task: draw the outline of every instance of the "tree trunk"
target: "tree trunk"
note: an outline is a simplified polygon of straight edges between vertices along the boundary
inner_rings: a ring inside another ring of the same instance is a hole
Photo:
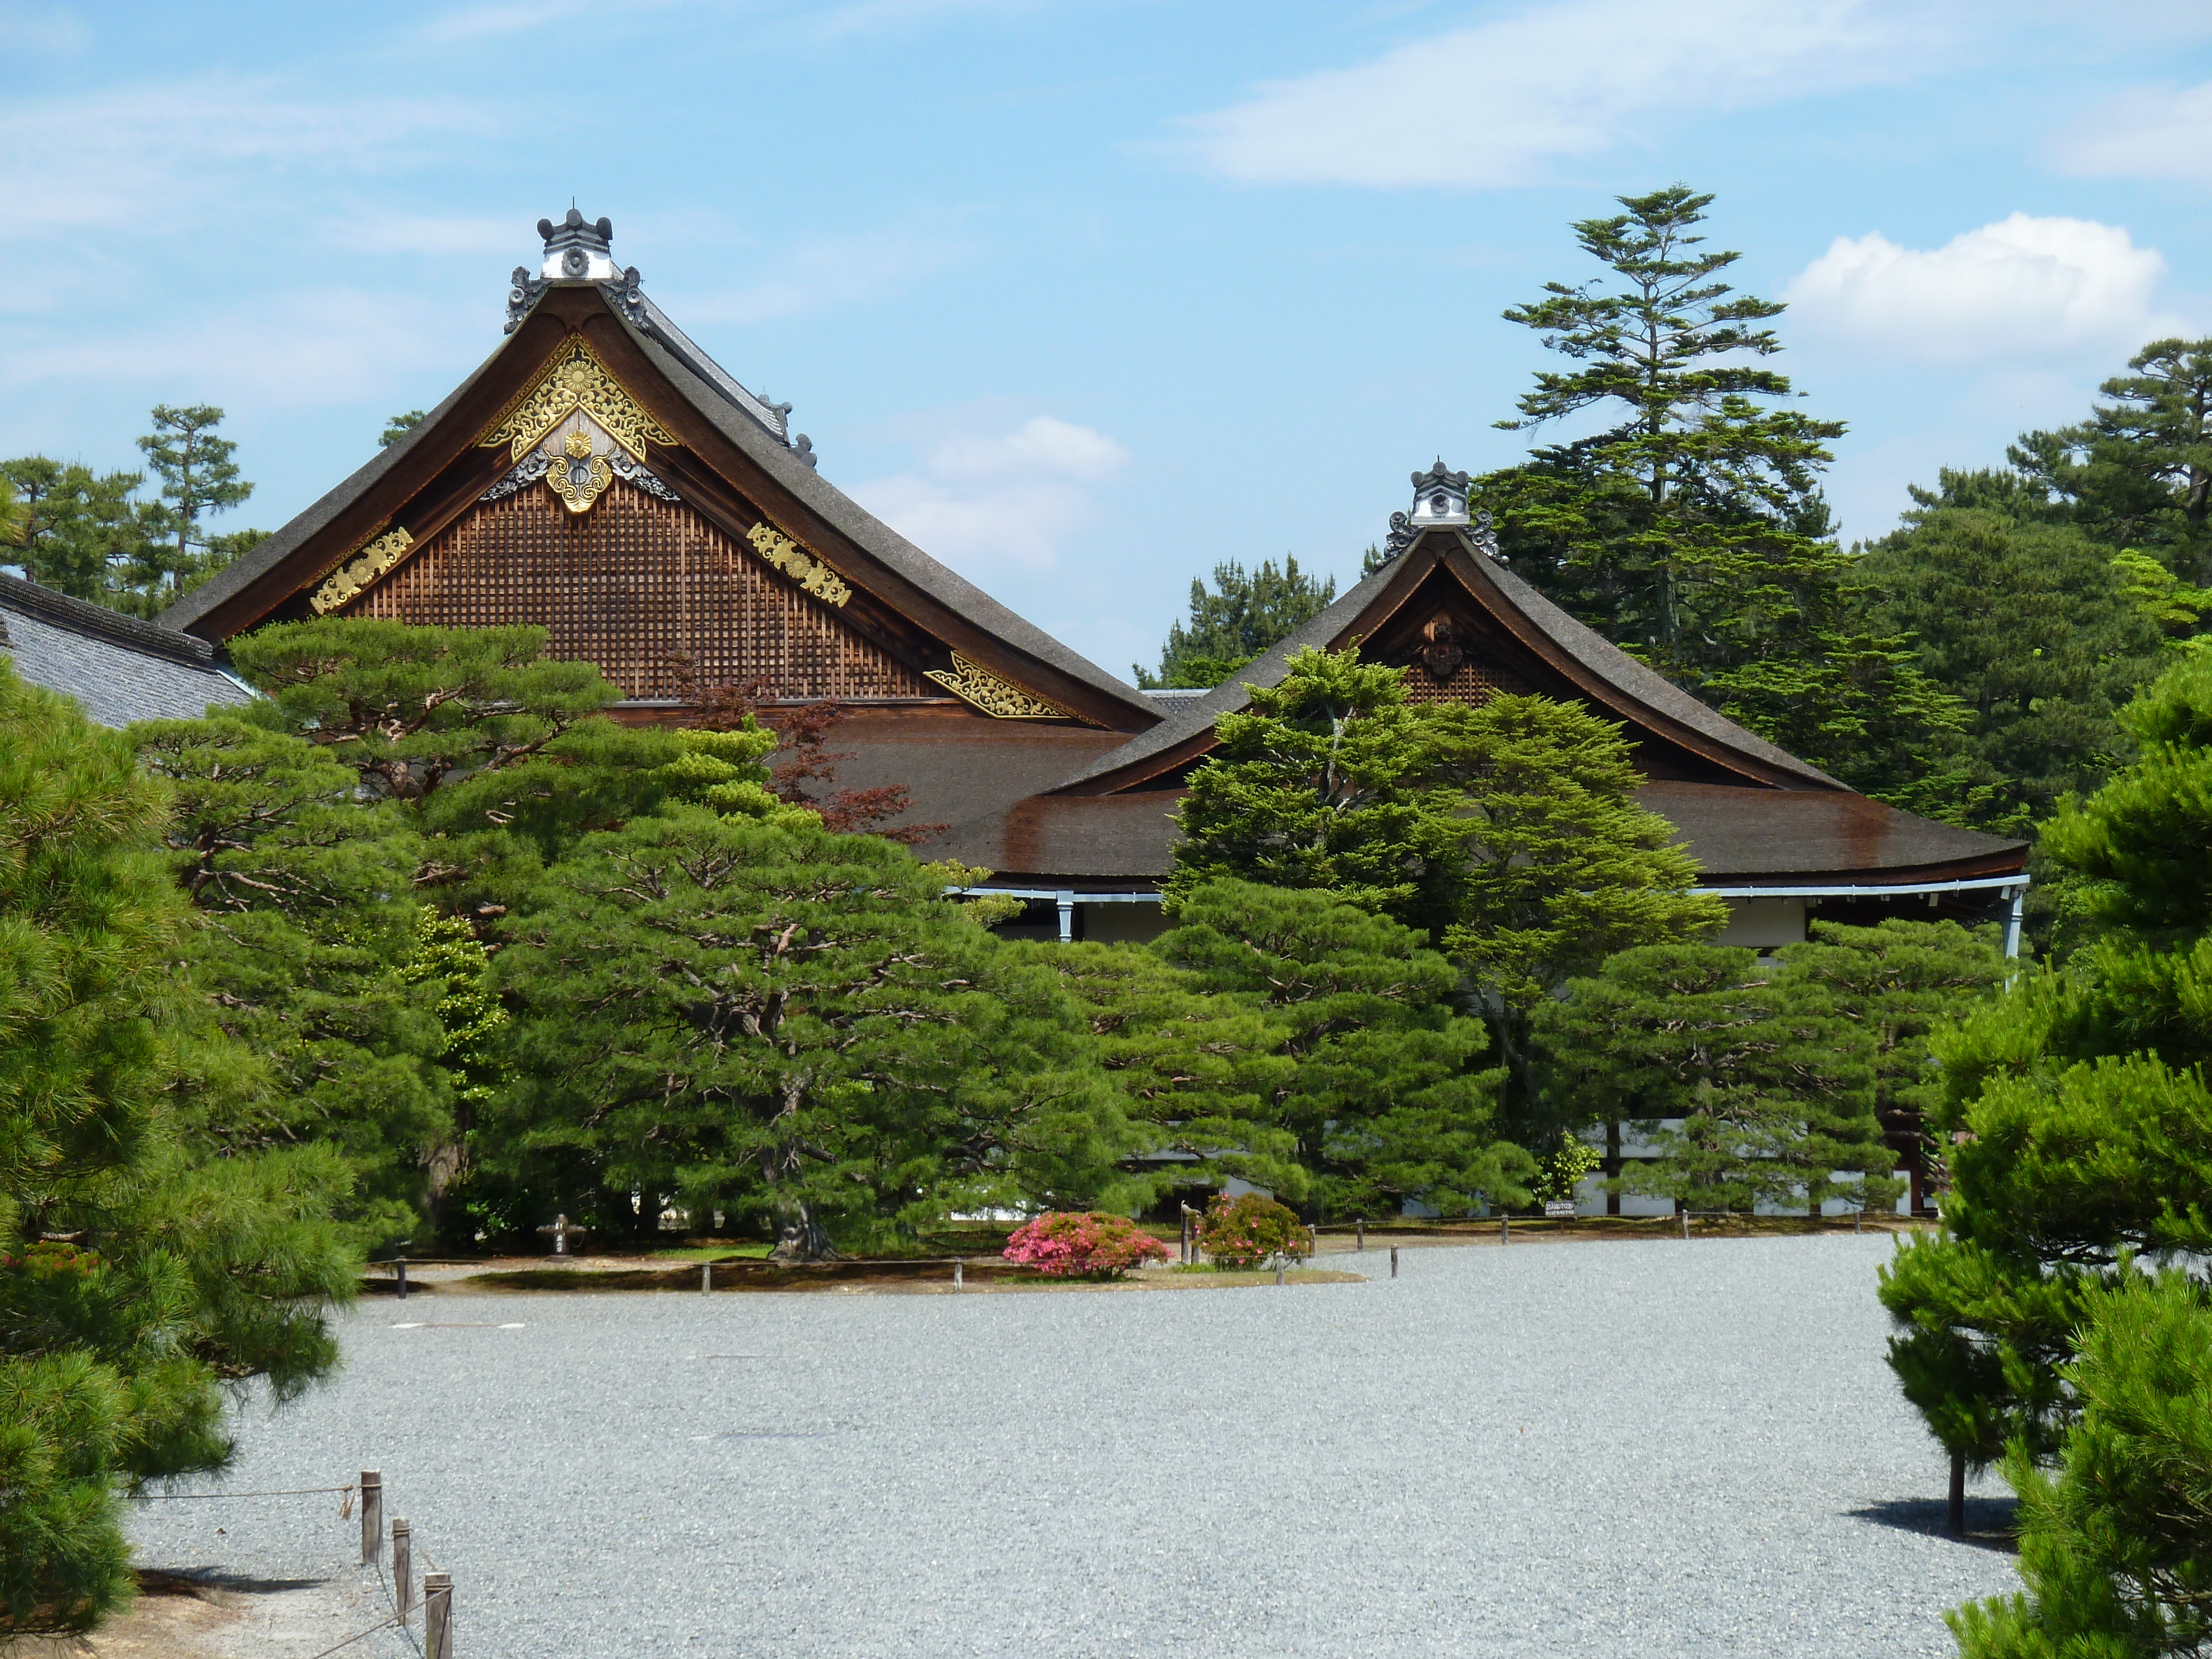
[[[830,1243],[823,1224],[802,1203],[780,1218],[778,1243],[770,1254],[769,1260],[786,1262],[811,1262],[842,1259]]]
[[[1966,1531],[1966,1460],[1963,1453],[1954,1451],[1951,1455],[1948,1498],[1948,1529],[1952,1536],[1963,1538]]]

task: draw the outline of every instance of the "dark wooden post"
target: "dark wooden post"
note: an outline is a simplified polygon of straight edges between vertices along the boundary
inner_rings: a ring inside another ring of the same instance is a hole
[[[380,1471],[366,1470],[360,1472],[359,1481],[362,1503],[362,1561],[364,1565],[380,1560],[383,1543],[384,1522],[382,1506],[383,1495]]]
[[[1394,1279],[1398,1276],[1399,1261],[1399,1247],[1390,1247],[1390,1277]]]
[[[397,1299],[404,1301],[408,1296],[407,1260],[403,1255],[395,1258]]]
[[[709,1293],[712,1290],[712,1260],[708,1260],[702,1262],[702,1278],[700,1289],[702,1293]]]
[[[441,1572],[426,1573],[423,1579],[425,1626],[423,1650],[424,1659],[452,1659],[452,1579],[450,1574]]]
[[[1356,1250],[1364,1253],[1364,1221],[1363,1217],[1357,1221],[1357,1237]]]
[[[1510,1215],[1501,1214],[1501,1224],[1500,1238],[1501,1243],[1510,1243]]]
[[[1680,1210],[1681,1229],[1681,1235],[1684,1241],[1687,1242],[1691,1238],[1690,1225],[1690,1213],[1686,1206]]]
[[[1309,1225],[1310,1250],[1309,1255],[1310,1258],[1317,1258],[1318,1251],[1318,1239],[1317,1226]]]
[[[1614,1120],[1607,1122],[1606,1155],[1602,1170],[1608,1182],[1606,1213],[1617,1218],[1621,1212],[1621,1195],[1615,1184],[1622,1176],[1621,1135],[1620,1121]]]
[[[1948,1497],[1948,1528],[1953,1537],[1964,1537],[1966,1529],[1966,1460],[1963,1453],[1954,1452],[1951,1455]]]
[[[398,1611],[403,1622],[410,1615],[413,1605],[413,1586],[411,1567],[411,1527],[406,1519],[395,1517],[391,1523],[393,1585]]]

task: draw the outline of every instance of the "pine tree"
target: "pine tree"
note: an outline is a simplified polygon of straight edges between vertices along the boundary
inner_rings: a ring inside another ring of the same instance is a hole
[[[2212,339],[2168,338],[2151,343],[2129,361],[2130,373],[2106,380],[2100,392],[2112,403],[2094,407],[2087,421],[2060,430],[2029,432],[2008,453],[2008,460],[2028,482],[2051,497],[2055,513],[2107,547],[2136,546],[2150,551],[2174,574],[2199,584],[2212,584]]]
[[[1877,594],[1869,606],[1869,627],[1914,637],[1919,668],[1964,706],[1961,764],[1951,783],[1958,792],[1944,816],[2015,834],[2051,812],[2064,793],[2093,790],[2120,758],[2126,745],[2115,711],[2161,664],[2160,632],[2125,590],[2111,554],[2069,526],[2026,520],[1917,491],[1921,505],[1905,527],[1865,554],[1857,574]],[[1946,481],[1972,500],[2001,494],[1976,478],[1953,474]]]
[[[350,1297],[356,1265],[327,1223],[330,1206],[344,1196],[344,1171],[317,1147],[211,1158],[179,1105],[211,1077],[251,1087],[257,1060],[219,1030],[182,977],[177,953],[192,923],[157,844],[168,799],[123,735],[93,727],[73,702],[23,684],[0,661],[0,1634],[88,1629],[129,1596],[131,1579],[115,1499],[122,1485],[222,1467],[232,1449],[223,1427],[223,1387],[260,1378],[281,1401],[331,1369],[337,1356],[323,1310]]]
[[[146,533],[141,510],[132,498],[143,482],[143,474],[119,471],[97,475],[80,464],[61,464],[41,455],[0,462],[0,477],[11,486],[21,514],[15,533],[4,544],[25,578],[74,598],[106,605],[125,600],[118,586],[144,546]]]
[[[2203,1286],[2176,1272],[2149,1279],[2133,1273],[2090,1306],[2079,1336],[2079,1356],[2062,1369],[2069,1395],[2079,1403],[2079,1423],[2065,1438],[2055,1474],[2046,1474],[2023,1446],[2008,1455],[2005,1474],[2021,1496],[2016,1526],[2024,1594],[1968,1605],[1947,1616],[1964,1659],[2038,1659],[2054,1655],[2113,1656],[2113,1659],[2185,1659],[2212,1644],[2212,1510],[2204,1495],[2212,1474],[2212,1323]]]
[[[1899,1327],[1889,1356],[1905,1394],[1953,1459],[1952,1507],[1958,1525],[1966,1472],[1995,1461],[2015,1440],[2033,1457],[2051,1455],[2069,1425],[2075,1405],[2058,1375],[2097,1297],[2129,1275],[2133,1255],[2212,1250],[2212,1097],[2201,1068],[2212,1059],[2212,661],[2190,653],[2121,714],[2141,757],[2045,829],[2045,852],[2074,878],[2074,896],[2089,936],[2063,970],[2044,969],[1930,1039],[1944,1086],[1933,1127],[1954,1145],[1942,1233],[1913,1242],[1883,1273],[1881,1299]]]
[[[1894,1197],[1893,1159],[1875,1115],[1873,1042],[1817,984],[1802,978],[1763,974],[1751,950],[1692,945],[1639,947],[1617,955],[1536,1014],[1537,1038],[1548,1059],[1553,1089],[1575,1100],[1591,1120],[1633,1120],[1657,1156],[1623,1171],[1622,1190],[1667,1198],[1696,1210],[1804,1206],[1814,1214],[1828,1198],[1875,1204]]]
[[[1116,1167],[1138,1145],[1112,1084],[1092,1065],[1080,1015],[1045,970],[994,938],[945,893],[946,876],[887,842],[676,806],[588,839],[563,862],[497,958],[497,980],[516,1008],[517,1086],[504,1099],[486,1158],[550,1201],[609,1231],[650,1228],[665,1202],[771,1218],[782,1235],[781,1255],[807,1260],[975,1209],[1129,1207],[1143,1188]]]
[[[204,526],[208,515],[235,507],[251,496],[254,485],[244,479],[234,460],[235,441],[214,435],[223,417],[223,410],[211,405],[174,407],[160,404],[151,412],[155,431],[137,441],[160,483],[159,502],[146,512],[150,539],[138,556],[141,579],[136,582],[154,610],[173,601],[207,578],[259,536],[256,532],[240,537],[213,537]]]
[[[1498,1072],[1476,1064],[1488,1045],[1483,1024],[1457,1011],[1459,974],[1413,929],[1341,902],[1328,894],[1221,879],[1196,886],[1175,901],[1176,927],[1152,946],[1165,959],[1191,972],[1203,990],[1261,1006],[1284,1028],[1275,1051],[1292,1062],[1295,1073],[1276,1105],[1312,1176],[1312,1200],[1324,1216],[1392,1214],[1410,1200],[1442,1213],[1468,1214],[1486,1201],[1524,1205],[1537,1168],[1528,1154],[1504,1137],[1498,1125]]]
[[[1615,422],[1592,435],[1535,449],[1528,463],[1479,479],[1470,505],[1492,510],[1513,567],[1588,625],[1725,713],[1853,785],[1911,807],[1929,805],[1923,775],[1940,769],[1959,711],[1918,672],[1906,638],[1864,628],[1850,605],[1850,560],[1833,543],[1832,519],[1816,483],[1844,427],[1781,405],[1796,394],[1788,378],[1764,364],[1782,349],[1770,322],[1784,308],[1719,281],[1741,254],[1708,250],[1695,229],[1713,198],[1680,185],[1620,201],[1626,213],[1577,223],[1577,240],[1619,281],[1546,284],[1546,298],[1504,315],[1537,331],[1575,367],[1541,373],[1503,428],[1518,431],[1595,415]]]
[[[1925,1170],[1939,1175],[1944,1166],[1944,1145],[1928,1127],[1943,1100],[1940,1073],[1929,1051],[1930,1034],[1972,1011],[2003,978],[2005,964],[1992,927],[1970,931],[1953,921],[1922,922],[1891,918],[1868,927],[1823,921],[1811,923],[1808,940],[1778,951],[1778,986],[1802,985],[1825,999],[1872,1042],[1875,1115],[1890,1143],[1901,1154],[1917,1146]]]
[[[1284,1048],[1293,1039],[1287,1020],[1255,993],[1208,989],[1197,974],[1170,963],[1152,948],[1131,945],[1027,942],[1009,946],[1053,975],[1084,1014],[1097,1064],[1121,1091],[1127,1115],[1142,1128],[1152,1201],[1181,1187],[1220,1186],[1233,1176],[1295,1203],[1307,1198],[1312,1183],[1293,1132],[1283,1127],[1283,1102],[1294,1088],[1297,1067]]]
[[[1356,649],[1332,654],[1310,648],[1296,653],[1277,686],[1253,689],[1248,710],[1220,716],[1214,754],[1194,772],[1176,816],[1182,833],[1164,889],[1171,905],[1209,881],[1225,877],[1275,886],[1324,890],[1340,901],[1420,928],[1436,937],[1461,914],[1468,876],[1460,854],[1459,794],[1425,776],[1431,758],[1429,716],[1406,702],[1403,670],[1359,662]]]
[[[1193,580],[1188,621],[1171,625],[1157,676],[1133,664],[1133,677],[1141,689],[1212,689],[1323,611],[1335,598],[1334,578],[1319,580],[1300,570],[1296,556],[1287,556],[1280,569],[1269,559],[1249,574],[1236,560],[1218,563],[1212,572],[1215,591],[1209,594],[1201,580]]]
[[[426,417],[427,411],[416,408],[388,417],[379,440],[379,449],[388,448],[401,440]]]
[[[1425,710],[1432,744],[1430,776],[1457,791],[1456,818],[1468,879],[1441,944],[1479,997],[1512,1083],[1516,1110],[1524,1117],[1536,1107],[1529,1022],[1575,976],[1595,972],[1608,956],[1634,946],[1693,939],[1725,923],[1723,902],[1690,892],[1698,867],[1674,842],[1674,828],[1633,799],[1642,780],[1621,729],[1577,705],[1535,696],[1497,696],[1477,707],[1441,703]]]

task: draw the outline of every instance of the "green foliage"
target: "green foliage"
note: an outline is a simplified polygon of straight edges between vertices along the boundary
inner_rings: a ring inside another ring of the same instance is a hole
[[[1500,1135],[1496,1124],[1499,1073],[1475,1066],[1488,1044],[1482,1023],[1457,1012],[1459,974],[1413,930],[1315,890],[1279,889],[1224,879],[1194,887],[1176,902],[1177,927],[1152,946],[1164,959],[1194,973],[1201,989],[1262,1008],[1281,1028],[1274,1051],[1293,1062],[1289,1087],[1277,1090],[1274,1121],[1295,1136],[1316,1206],[1328,1216],[1379,1213],[1413,1199],[1445,1213],[1467,1213],[1487,1200],[1523,1203],[1534,1160]]]
[[[1355,649],[1333,654],[1310,648],[1292,656],[1285,678],[1273,688],[1254,688],[1249,710],[1219,717],[1214,755],[1194,771],[1176,816],[1182,832],[1165,889],[1171,904],[1206,883],[1224,877],[1279,886],[1324,890],[1346,902],[1437,933],[1458,914],[1466,875],[1458,854],[1457,792],[1427,781],[1429,713],[1406,703],[1403,670],[1360,663]]]
[[[2094,408],[2087,422],[2053,432],[2030,432],[2008,454],[2026,492],[2039,499],[2042,515],[2071,524],[2106,547],[2142,547],[2178,576],[2212,583],[2212,536],[2207,530],[2208,508],[2212,508],[2212,339],[2167,338],[2148,343],[2129,362],[2130,373],[2105,381],[2100,392],[2112,402]]]
[[[2134,1273],[2090,1304],[2078,1338],[2079,1356],[2062,1371],[2080,1413],[2052,1474],[2045,1474],[2024,1443],[2008,1457],[2005,1474],[2020,1493],[2020,1568],[2027,1593],[1965,1607],[1948,1616],[1964,1659],[2153,1659],[2201,1654],[2212,1640],[2212,1326],[2202,1285],[2176,1272],[2149,1279]]]
[[[415,409],[389,416],[379,438],[379,449],[387,449],[401,440],[426,417],[427,410]]]
[[[183,938],[180,954],[225,1030],[258,1054],[267,1074],[262,1088],[210,1087],[192,1098],[193,1133],[226,1154],[315,1141],[337,1152],[353,1170],[358,1204],[347,1215],[366,1247],[408,1234],[426,1188],[426,1168],[454,1136],[452,1085],[436,1062],[449,1045],[434,987],[411,984],[402,970],[421,949],[422,904],[413,888],[425,854],[422,839],[394,802],[358,800],[359,775],[322,746],[225,714],[196,720],[143,721],[129,730],[147,770],[173,783],[174,811],[163,835],[179,885],[204,921]]]
[[[1311,1186],[1295,1133],[1283,1125],[1281,1103],[1296,1086],[1297,1063],[1283,1050],[1292,1036],[1289,1024],[1255,994],[1208,990],[1198,974],[1172,964],[1151,948],[1104,945],[1023,942],[1006,946],[1056,979],[1088,1026],[1094,1060],[1121,1089],[1127,1117],[1143,1128],[1146,1154],[1174,1161],[1153,1172],[1147,1203],[1180,1185],[1218,1185],[1231,1177],[1302,1200]]]
[[[1312,1237],[1292,1210],[1258,1192],[1249,1192],[1233,1198],[1224,1193],[1218,1194],[1197,1220],[1199,1244],[1215,1267],[1247,1270],[1264,1265],[1279,1255],[1289,1261],[1303,1260],[1312,1253]]]
[[[1795,396],[1789,379],[1764,364],[1782,348],[1768,322],[1784,309],[1717,280],[1741,255],[1708,250],[1695,230],[1713,198],[1680,185],[1620,201],[1625,213],[1577,223],[1577,243],[1616,280],[1546,284],[1546,298],[1504,315],[1534,330],[1572,367],[1539,373],[1507,430],[1596,415],[1614,423],[1589,436],[1534,449],[1528,463],[1478,479],[1470,505],[1492,511],[1513,566],[1582,621],[1742,723],[1857,787],[1910,805],[1923,804],[1923,775],[1939,760],[1960,716],[1950,699],[1920,674],[1905,638],[1863,627],[1849,605],[1850,560],[1835,546],[1816,481],[1843,424],[1816,420],[1780,402]]]
[[[1955,505],[1921,491],[1923,506],[1903,528],[1863,556],[1857,575],[1880,592],[1869,609],[1869,627],[1915,638],[1920,668],[1966,710],[1958,764],[1942,785],[1954,793],[1942,816],[2011,834],[2051,812],[2063,794],[2094,788],[2127,748],[2115,711],[2161,663],[2160,630],[2124,587],[2109,554],[2074,527],[2002,516],[1984,507]]]
[[[79,464],[62,464],[40,455],[0,462],[0,477],[11,489],[20,512],[13,533],[3,541],[25,578],[72,597],[97,603],[117,604],[123,599],[118,590],[146,534],[133,495],[144,481],[142,474],[120,471],[98,475]]]
[[[142,509],[148,539],[133,553],[133,586],[155,605],[172,603],[203,581],[260,537],[255,532],[217,541],[204,527],[207,516],[240,505],[250,496],[254,486],[245,479],[234,459],[236,443],[214,434],[225,413],[215,405],[171,406],[157,404],[151,415],[155,431],[137,441],[159,483],[157,500]]]
[[[179,1105],[197,1086],[191,1069],[252,1078],[255,1062],[214,1028],[177,958],[194,925],[159,839],[170,805],[166,785],[139,766],[130,739],[92,726],[71,701],[23,684],[0,663],[0,1632],[87,1629],[129,1595],[128,1559],[113,1503],[118,1484],[221,1468],[231,1451],[222,1422],[222,1383],[260,1377],[283,1400],[329,1370],[337,1355],[321,1312],[350,1296],[355,1262],[327,1218],[346,1194],[346,1170],[317,1147],[210,1158]]]
[[[1540,1201],[1575,1200],[1583,1180],[1601,1166],[1604,1158],[1596,1148],[1577,1137],[1563,1137],[1553,1152],[1540,1161],[1540,1174],[1531,1185],[1532,1195]]]
[[[1965,1466],[1985,1466],[2015,1444],[2031,1460],[2053,1455],[2080,1407],[2063,1373],[2099,1298],[2130,1277],[2132,1255],[2202,1255],[2212,1241],[2212,1100],[2201,1066],[2212,1052],[2212,663],[2187,654],[2120,716],[2142,757],[2045,830],[2045,850],[2069,876],[2087,939],[2063,969],[2045,968],[1930,1038],[1945,1089],[1933,1126],[1954,1145],[1942,1232],[1902,1252],[1883,1277],[1881,1298],[1899,1326],[1890,1362],[1935,1436]]]
[[[1113,1086],[1090,1062],[1078,1013],[1048,975],[972,923],[931,873],[891,843],[677,807],[594,837],[567,860],[497,960],[497,979],[515,1007],[519,1083],[483,1139],[483,1157],[550,1195],[569,1181],[577,1200],[562,1206],[605,1230],[651,1225],[663,1201],[775,1218],[790,1254],[806,1257],[964,1212],[997,1207],[1125,1207],[1115,1162],[1136,1147]],[[642,1214],[628,1214],[632,1188],[647,1195]]]
[[[1323,611],[1335,598],[1334,578],[1320,580],[1300,570],[1295,556],[1287,556],[1280,569],[1269,559],[1249,574],[1236,560],[1217,564],[1212,573],[1215,591],[1209,594],[1201,580],[1193,580],[1188,622],[1171,625],[1157,676],[1133,664],[1133,678],[1141,689],[1212,689]]]
[[[1633,1120],[1659,1156],[1623,1170],[1623,1189],[1677,1200],[1694,1209],[1748,1210],[1758,1205],[1818,1206],[1830,1197],[1873,1204],[1895,1195],[1894,1160],[1875,1115],[1873,1042],[1815,980],[1786,974],[1764,975],[1753,951],[1713,946],[1646,946],[1622,952],[1537,1013],[1537,1039],[1548,1058],[1551,1087],[1594,1120]]]
[[[2205,648],[2206,636],[2198,631],[2203,617],[2212,611],[2212,590],[2190,585],[2146,552],[2125,548],[2110,561],[2123,596],[2148,620],[2159,629],[2167,650]]]
[[[1944,1165],[1942,1140],[1926,1127],[1942,1114],[1943,1083],[1929,1048],[1932,1033],[1990,1001],[1989,994],[2004,978],[2005,964],[1993,927],[1968,930],[1954,922],[1917,922],[1892,918],[1868,928],[1815,921],[1808,940],[1781,950],[1778,981],[1823,997],[1871,1042],[1876,1118],[1894,1147],[1918,1143],[1926,1170],[1939,1176]]]
[[[1620,729],[1575,704],[1533,696],[1495,696],[1479,707],[1441,703],[1423,711],[1431,729],[1432,775],[1458,794],[1454,811],[1467,876],[1457,912],[1443,933],[1443,947],[1479,994],[1500,1053],[1516,1081],[1524,1110],[1534,1103],[1528,1023],[1573,976],[1595,971],[1606,957],[1632,946],[1697,938],[1724,924],[1727,908],[1719,899],[1689,893],[1698,866],[1674,842],[1673,827],[1633,799],[1642,778]]]

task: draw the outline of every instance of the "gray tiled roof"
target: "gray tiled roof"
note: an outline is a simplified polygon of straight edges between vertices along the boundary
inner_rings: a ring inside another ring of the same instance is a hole
[[[74,696],[100,725],[119,727],[145,718],[198,718],[212,705],[237,706],[251,702],[253,694],[221,671],[208,641],[0,574],[0,651],[11,658],[17,673],[27,682]]]

